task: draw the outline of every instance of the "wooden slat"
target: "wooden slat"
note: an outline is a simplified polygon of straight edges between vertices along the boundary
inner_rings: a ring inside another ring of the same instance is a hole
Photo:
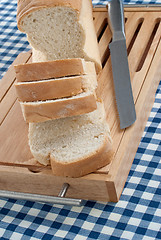
[[[107,50],[108,46],[111,40],[111,32],[109,27],[108,25],[103,35],[102,34],[102,38],[100,40],[99,44],[99,48],[101,59],[102,63],[105,57],[107,53],[108,55]]]
[[[124,7],[124,11],[126,15],[126,13],[143,12],[150,12],[148,13],[155,12],[160,13],[161,9],[161,5],[159,4],[155,4],[155,6],[153,6],[150,4],[144,4],[146,5],[140,4],[140,7],[138,7],[135,5],[137,4],[133,5],[133,7],[129,6],[128,7]],[[94,8],[93,11],[94,13],[99,12],[103,13],[108,11],[106,10],[107,9],[103,6],[98,7],[98,6]]]
[[[28,126],[25,122],[22,115],[20,107],[20,105],[17,101],[13,106],[12,108],[5,119],[0,128],[0,157],[0,162],[15,163],[22,163],[27,161],[33,158],[30,152],[28,144]]]
[[[151,4],[147,4],[144,8],[144,5],[140,4],[140,7],[130,7],[132,8],[128,7],[125,7],[124,10],[126,12],[130,12],[128,13],[133,12],[146,12],[150,13],[155,12],[160,13],[160,11],[161,5],[159,4],[154,4],[156,5],[152,7]]]
[[[98,12],[94,12],[93,14],[94,18],[94,24],[97,36],[98,38],[105,24],[107,16],[107,15],[106,11],[105,13]]]
[[[138,34],[137,38],[129,55],[128,61],[130,66],[133,66],[133,71],[131,74],[131,77],[133,77],[133,73],[134,71],[135,72],[141,58],[144,51],[147,46],[148,41],[153,29],[155,25],[155,21],[156,17],[153,18],[153,15],[148,16],[146,12],[145,14],[141,14],[142,18],[144,18],[144,20],[140,30]]]
[[[1,97],[0,104],[0,125],[1,125],[8,113],[14,104],[17,98],[16,89],[15,91],[14,83],[16,79],[14,68],[14,66],[18,64],[23,63],[31,62],[31,51],[30,51],[26,53],[21,53],[15,60],[9,69],[0,82],[0,99]]]
[[[10,67],[7,72],[4,76],[0,82],[0,104],[2,100],[6,93],[12,85],[16,78],[14,69],[14,65],[16,65],[22,62],[24,63],[28,61],[31,56],[31,51],[27,52],[29,53],[22,53],[18,55],[18,56]]]
[[[16,90],[15,89],[13,85],[9,90],[5,98],[3,98],[2,102],[0,104],[0,125],[1,125],[8,113],[12,107],[17,98]]]
[[[135,13],[127,14],[126,12],[125,17],[126,15],[127,19],[125,26],[125,30],[126,40],[127,48],[129,47],[130,43],[131,42],[135,32],[138,26],[141,21],[142,17],[143,16],[138,13],[136,11]]]

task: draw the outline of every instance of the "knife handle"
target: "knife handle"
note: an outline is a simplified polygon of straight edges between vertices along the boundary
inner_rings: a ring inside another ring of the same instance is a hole
[[[122,39],[120,38],[125,38],[125,34],[124,17],[124,9],[123,4],[121,0],[109,0],[108,5],[107,3],[108,15],[108,22],[110,26],[111,32],[112,30],[113,40]]]

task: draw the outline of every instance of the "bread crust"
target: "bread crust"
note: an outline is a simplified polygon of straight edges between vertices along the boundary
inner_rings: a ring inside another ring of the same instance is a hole
[[[78,97],[74,98],[69,98],[58,100],[53,101],[35,102],[20,102],[24,118],[25,121],[29,123],[30,122],[42,122],[47,121],[52,119],[56,119],[80,115],[94,111],[97,107],[96,101],[96,97],[95,93],[91,93],[91,94],[82,96],[78,95]]]
[[[79,58],[74,58],[76,59],[69,59],[57,60],[45,62],[39,62],[23,64],[15,65],[14,67],[16,75],[17,82],[23,82],[39,80],[43,80],[52,78],[56,78],[70,76],[87,74],[84,68],[85,61],[83,59]]]
[[[33,11],[38,10],[42,8],[52,7],[59,6],[66,6],[71,8],[79,12],[80,12],[82,3],[82,0],[18,0],[17,11],[17,23],[19,30],[23,32],[23,30],[20,23],[22,18],[26,15]]]
[[[105,166],[111,162],[114,155],[114,151],[113,151],[111,142],[109,141],[108,137],[105,137],[104,144],[95,152],[85,158],[81,159],[79,159],[76,161],[69,163],[61,163],[56,160],[52,153],[50,155],[50,161],[53,174],[59,176],[67,177],[71,177],[75,178],[77,177],[81,177],[85,175],[93,172],[99,169],[100,168]]]
[[[55,99],[67,97],[70,97],[79,94],[83,92],[83,85],[82,81],[83,77],[81,76],[77,76],[75,77],[62,78],[56,79],[52,79],[43,81],[39,81],[23,83],[24,82],[19,83],[15,83],[16,90],[19,101],[26,102],[39,101]]]

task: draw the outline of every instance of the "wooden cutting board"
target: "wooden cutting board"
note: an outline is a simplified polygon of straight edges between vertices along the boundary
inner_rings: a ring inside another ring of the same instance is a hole
[[[138,147],[141,137],[155,98],[155,93],[161,77],[161,23],[160,25],[161,8],[157,7],[152,8],[125,8],[125,25],[127,42],[128,56],[132,86],[136,110],[137,118],[136,122],[130,127],[124,130],[119,130],[119,121],[116,106],[112,76],[110,54],[108,46],[111,39],[111,34],[107,20],[107,12],[105,8],[97,8],[93,10],[94,22],[97,34],[103,68],[98,77],[98,84],[97,95],[103,99],[107,115],[107,121],[110,127],[115,155],[113,161],[105,167],[95,172],[80,178],[75,179],[58,177],[53,175],[50,166],[44,168],[34,160],[29,149],[27,136],[28,132],[28,125],[24,122],[21,111],[14,88],[15,75],[13,66],[17,64],[31,62],[31,52],[25,53],[21,53],[16,59],[5,75],[0,83],[0,190],[6,190],[33,193],[48,195],[57,196],[63,183],[67,182],[70,186],[66,196],[73,198],[87,199],[105,201],[118,201],[123,188]]]

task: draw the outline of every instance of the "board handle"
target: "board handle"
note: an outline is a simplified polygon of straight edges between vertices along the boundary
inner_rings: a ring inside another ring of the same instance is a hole
[[[66,205],[81,206],[84,204],[84,200],[81,199],[65,198],[66,193],[70,185],[68,183],[64,183],[61,190],[58,195],[58,197],[43,195],[27,193],[17,192],[12,191],[0,190],[0,197],[10,198],[23,200],[27,200],[37,202],[47,203],[58,204]]]

